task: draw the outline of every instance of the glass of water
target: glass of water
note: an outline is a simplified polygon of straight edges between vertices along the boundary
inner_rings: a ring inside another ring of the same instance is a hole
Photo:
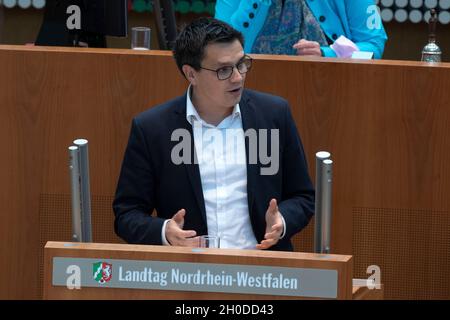
[[[220,239],[218,236],[204,235],[202,236],[200,236],[199,243],[199,247],[204,248],[220,248]]]
[[[133,27],[132,30],[132,37],[131,48],[134,50],[150,50],[151,29],[147,27]]]

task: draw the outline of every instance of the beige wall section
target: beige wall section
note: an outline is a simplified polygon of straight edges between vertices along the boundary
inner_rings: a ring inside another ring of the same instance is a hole
[[[13,9],[9,9],[2,7],[0,11],[3,11],[3,25],[0,19],[0,40],[2,44],[23,44],[33,42],[36,38],[38,32],[42,21],[43,14],[42,10],[31,9],[25,10],[17,8]]]
[[[385,25],[389,38],[385,49],[384,58],[392,60],[420,60],[422,47],[426,44],[427,40],[428,26],[424,23],[417,24],[407,23],[389,23]],[[4,9],[4,22],[2,31],[1,14],[0,12],[0,44],[22,44],[34,42],[42,22],[43,10],[26,9],[15,8],[13,9]],[[152,49],[159,49],[156,31],[152,13],[141,13],[131,12],[129,18],[129,31],[134,26],[150,26],[152,29]],[[438,25],[437,30],[438,42],[443,52],[443,61],[450,61],[450,25]],[[108,46],[114,48],[130,48],[130,39],[108,37]],[[185,15],[181,15],[177,13],[176,17],[179,25],[189,21],[198,16],[193,14]]]

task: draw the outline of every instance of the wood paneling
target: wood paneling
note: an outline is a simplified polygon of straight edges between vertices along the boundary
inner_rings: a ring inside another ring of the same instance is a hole
[[[306,150],[311,175],[314,180],[314,153],[320,150],[331,151],[334,162],[332,251],[339,254],[370,253],[373,258],[381,249],[383,260],[355,256],[358,268],[355,273],[364,275],[366,266],[389,261],[393,242],[405,250],[407,273],[426,272],[425,283],[406,288],[404,283],[383,281],[386,298],[421,298],[420,292],[427,292],[426,298],[450,298],[450,289],[437,283],[449,283],[450,274],[438,272],[448,261],[441,257],[443,246],[427,247],[427,257],[440,266],[423,268],[423,259],[417,259],[417,247],[399,245],[412,240],[449,244],[450,227],[448,219],[435,219],[449,214],[450,169],[445,163],[449,159],[450,141],[448,130],[450,123],[450,64],[430,65],[418,62],[380,61],[349,61],[329,59],[255,55],[254,66],[247,79],[247,87],[280,95],[289,101]],[[157,51],[146,52],[106,49],[39,48],[15,46],[0,46],[0,135],[3,141],[0,163],[0,200],[1,204],[0,249],[4,257],[0,262],[0,298],[39,298],[39,256],[43,249],[39,244],[49,240],[67,240],[48,238],[53,226],[46,226],[46,232],[40,232],[39,223],[58,213],[58,208],[70,208],[70,190],[67,149],[74,138],[83,137],[90,141],[91,194],[96,199],[109,199],[113,196],[132,117],[145,109],[184,93],[187,84],[176,68],[170,53]],[[366,234],[354,229],[374,210],[382,210],[385,221],[374,220],[383,231],[383,223],[392,223],[389,237],[374,233],[364,242]],[[94,220],[94,230],[101,230],[103,242],[118,242],[117,236],[110,233],[113,212],[107,212],[103,200],[94,215],[110,217]],[[311,248],[310,227],[296,238],[296,248],[303,251]],[[406,271],[401,267],[389,265],[389,277],[398,277]],[[396,225],[399,212],[404,215],[400,220],[409,223]],[[439,234],[430,240],[430,236],[439,224]],[[69,210],[59,209],[67,222]],[[413,212],[418,218],[408,219],[408,212]],[[55,222],[53,228],[62,228]]]

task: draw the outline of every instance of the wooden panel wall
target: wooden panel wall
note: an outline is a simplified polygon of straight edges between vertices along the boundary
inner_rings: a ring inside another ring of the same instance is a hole
[[[367,266],[376,264],[381,267],[386,298],[450,298],[450,275],[442,270],[450,270],[450,227],[449,212],[450,170],[446,164],[449,158],[450,142],[448,131],[450,127],[450,65],[430,66],[421,63],[389,61],[374,61],[362,62],[274,56],[255,56],[255,64],[247,79],[247,87],[284,96],[289,100],[305,147],[312,177],[314,177],[314,153],[320,150],[330,150],[334,161],[333,226],[333,252],[341,254],[355,254],[355,274],[364,278]],[[105,50],[58,48],[26,48],[18,46],[0,46],[0,132],[3,142],[0,160],[0,251],[4,258],[0,260],[0,298],[39,298],[41,294],[43,244],[48,240],[70,240],[70,189],[66,150],[74,138],[83,137],[90,141],[91,192],[93,197],[95,242],[121,242],[113,233],[111,202],[133,115],[184,92],[187,86],[169,54],[156,51],[143,53],[126,50]],[[312,230],[312,225],[296,238],[296,250],[310,251]],[[413,282],[405,282],[404,274],[416,275]]]

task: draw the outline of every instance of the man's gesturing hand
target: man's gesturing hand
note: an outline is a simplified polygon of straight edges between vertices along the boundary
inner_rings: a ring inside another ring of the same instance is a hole
[[[255,247],[258,249],[267,249],[278,243],[280,238],[283,233],[283,223],[281,213],[279,212],[276,199],[272,199],[269,204],[268,210],[267,210],[265,218],[266,222],[266,232],[264,238],[262,242]]]
[[[165,235],[168,242],[173,246],[186,246],[190,247],[195,246],[199,239],[199,237],[195,237],[197,232],[193,230],[183,230],[184,222],[184,218],[186,213],[185,209],[180,209],[169,221],[166,226]]]

